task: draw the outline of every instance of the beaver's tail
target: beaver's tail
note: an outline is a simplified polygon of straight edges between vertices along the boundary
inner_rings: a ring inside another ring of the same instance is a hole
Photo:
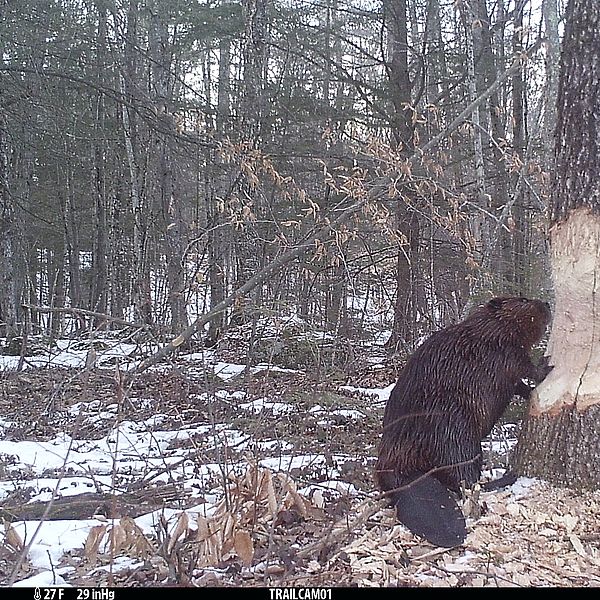
[[[443,547],[452,547],[462,544],[466,536],[466,527],[465,518],[455,499],[452,492],[438,480],[431,476],[423,473],[415,473],[396,477],[396,487],[390,494],[391,501],[396,508],[398,519],[415,534],[420,536],[435,545]]]

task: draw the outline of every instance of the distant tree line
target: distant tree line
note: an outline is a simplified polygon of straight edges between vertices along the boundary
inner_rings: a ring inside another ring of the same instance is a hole
[[[101,314],[154,327],[157,333],[179,333],[198,315],[211,310],[271,262],[308,237],[359,198],[366,199],[360,210],[224,311],[214,314],[204,332],[206,342],[214,345],[227,327],[273,313],[294,314],[342,336],[358,335],[365,326],[363,307],[379,308],[392,331],[391,348],[410,348],[420,336],[458,317],[468,303],[494,292],[549,296],[544,227],[555,112],[561,7],[560,1],[487,0],[287,0],[4,0],[0,6],[0,334],[10,338],[28,329],[55,335],[111,326]],[[25,306],[84,309],[93,313],[42,312]]]

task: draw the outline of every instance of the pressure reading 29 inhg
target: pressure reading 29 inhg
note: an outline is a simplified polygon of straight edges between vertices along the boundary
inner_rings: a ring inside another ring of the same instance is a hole
[[[106,588],[78,588],[77,591],[76,600],[114,600],[115,592]]]

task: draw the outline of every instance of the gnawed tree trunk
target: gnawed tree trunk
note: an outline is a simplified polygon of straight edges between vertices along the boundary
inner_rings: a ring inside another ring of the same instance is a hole
[[[551,256],[556,300],[553,325],[548,349],[554,369],[532,395],[529,413],[523,426],[514,462],[517,472],[573,486],[598,487],[600,482],[600,301],[598,297],[600,269],[600,86],[600,13],[594,0],[571,0],[568,7],[559,88],[556,146],[556,177],[552,200]]]

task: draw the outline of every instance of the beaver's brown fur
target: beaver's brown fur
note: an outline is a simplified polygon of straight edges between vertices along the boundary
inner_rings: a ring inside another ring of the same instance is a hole
[[[530,378],[540,383],[551,367],[533,365],[529,352],[533,345],[540,341],[551,318],[549,306],[545,302],[513,297],[500,297],[474,309],[464,321],[432,334],[414,353],[403,369],[387,403],[376,471],[379,487],[390,494],[392,502],[397,505],[400,519],[404,521],[402,514],[402,494],[391,492],[414,481],[422,481],[428,477],[423,494],[431,494],[433,489],[447,489],[459,491],[461,482],[469,486],[478,481],[481,471],[481,440],[490,433],[515,393],[527,397],[530,390],[521,379]],[[446,499],[440,496],[440,502],[443,507]],[[413,498],[406,504],[412,506]]]

